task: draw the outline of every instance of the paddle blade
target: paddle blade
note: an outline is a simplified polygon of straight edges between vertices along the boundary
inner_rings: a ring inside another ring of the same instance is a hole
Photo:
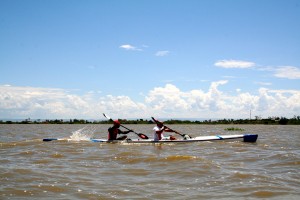
[[[154,122],[156,123],[160,122],[158,120],[153,117],[151,117]]]
[[[47,142],[51,141],[58,140],[57,138],[44,138],[43,141]]]
[[[156,122],[156,119],[153,117],[151,117],[154,122]]]
[[[103,113],[104,117],[105,117],[110,120],[112,120],[107,114]]]
[[[141,133],[137,134],[140,138],[145,139],[149,139],[148,136],[145,135]]]

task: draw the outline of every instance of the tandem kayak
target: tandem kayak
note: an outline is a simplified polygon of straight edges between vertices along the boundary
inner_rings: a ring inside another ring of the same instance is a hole
[[[195,137],[188,139],[167,140],[163,140],[155,141],[152,139],[133,139],[117,140],[97,139],[93,139],[91,138],[83,141],[99,142],[106,143],[185,143],[194,142],[213,141],[228,140],[232,141],[239,140],[245,142],[249,142],[253,143],[257,141],[258,135],[256,134],[244,134],[242,135],[225,135],[205,136],[201,136]],[[44,142],[55,141],[78,141],[68,138],[44,138],[43,140]]]

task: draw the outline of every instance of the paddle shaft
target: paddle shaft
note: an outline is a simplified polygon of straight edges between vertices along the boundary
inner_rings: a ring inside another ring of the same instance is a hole
[[[164,125],[165,127],[174,132],[177,134],[181,135],[180,136],[184,137],[184,134],[182,134]]]
[[[120,125],[120,126],[128,130],[134,132],[132,133],[139,134],[134,131],[126,127],[121,124]]]

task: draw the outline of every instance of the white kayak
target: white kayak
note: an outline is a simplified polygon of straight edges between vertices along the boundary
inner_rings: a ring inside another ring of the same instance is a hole
[[[245,142],[256,142],[258,135],[256,134],[243,134],[241,135],[225,135],[205,136],[200,136],[187,139],[167,140],[163,140],[155,141],[152,139],[135,139],[115,140],[99,139],[95,139],[91,138],[83,141],[99,142],[106,143],[185,143],[194,142],[213,141],[228,140],[232,141],[239,140]],[[47,142],[52,141],[78,141],[68,138],[44,138],[43,141]]]

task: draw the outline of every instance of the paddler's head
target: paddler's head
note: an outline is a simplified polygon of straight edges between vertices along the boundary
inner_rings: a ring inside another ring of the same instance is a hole
[[[114,120],[113,123],[115,127],[119,128],[120,126],[120,122],[118,120]]]
[[[161,128],[163,127],[163,123],[164,122],[160,121],[157,120],[156,122],[158,127]]]

